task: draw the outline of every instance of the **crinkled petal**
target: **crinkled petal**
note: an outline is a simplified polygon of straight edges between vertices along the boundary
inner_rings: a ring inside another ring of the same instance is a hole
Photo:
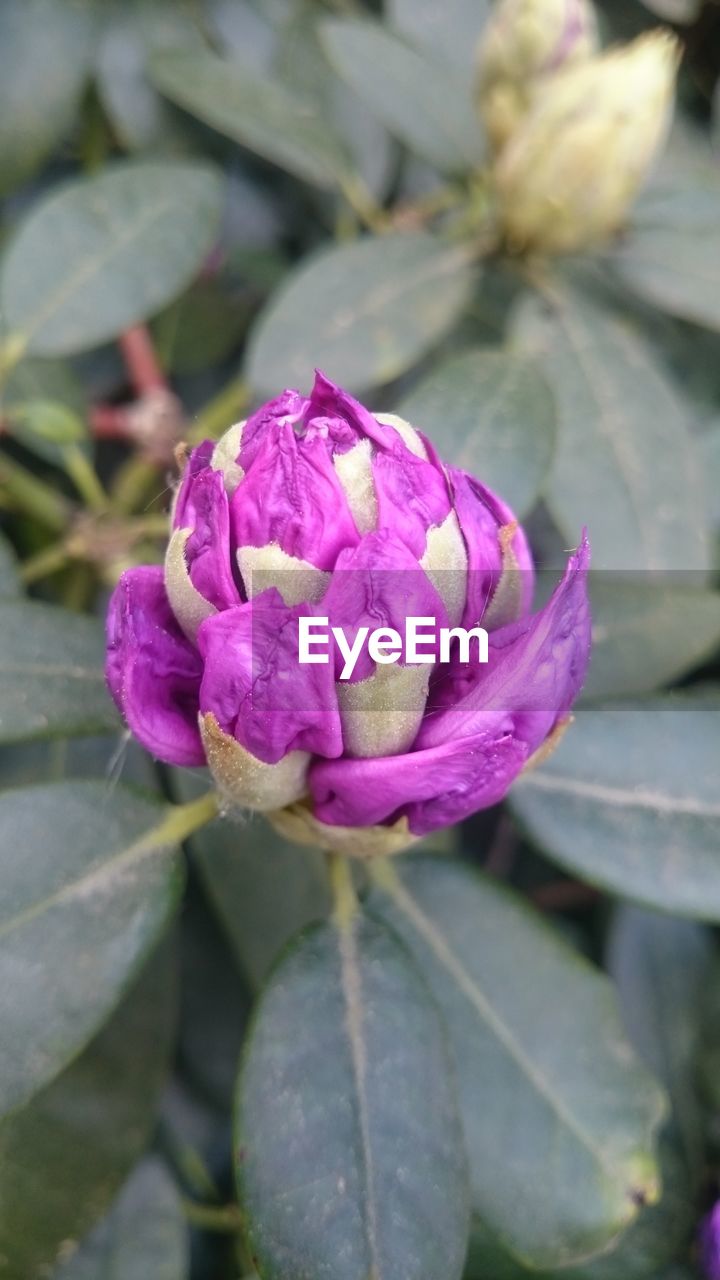
[[[309,785],[315,815],[321,822],[346,827],[363,827],[395,822],[404,815],[413,834],[422,835],[464,819],[474,812],[499,802],[522,768],[527,756],[527,748],[507,734],[486,731],[469,740],[453,741],[429,749],[392,757],[356,760],[346,759],[313,763],[309,773]]]
[[[489,662],[484,665],[451,665],[435,686],[416,744],[418,748],[434,747],[451,740],[471,738],[489,724],[500,726],[527,745],[529,755],[537,749],[559,721],[565,720],[584,682],[590,657],[591,622],[587,588],[587,574],[590,552],[586,535],[577,552],[571,556],[564,576],[547,605],[536,614],[489,634]]]
[[[395,534],[419,561],[426,551],[429,530],[444,523],[452,508],[446,477],[431,462],[411,452],[399,441],[392,450],[378,452],[373,461],[373,480],[378,502],[378,526]]]
[[[300,664],[298,657],[298,618],[313,612],[307,604],[289,608],[275,589],[269,589],[252,601],[209,618],[199,629],[198,644],[205,663],[199,699],[203,714],[212,713],[222,731],[231,736],[259,760],[274,765],[291,751],[301,750],[334,758],[342,752],[342,737],[332,664]]]
[[[171,610],[165,591],[161,566],[144,566],[125,571],[111,598],[107,619],[106,677],[115,702],[135,737],[154,755],[168,763],[186,766],[199,766],[205,762],[198,726],[199,692],[202,666],[200,656],[183,634]]]
[[[451,486],[454,504],[465,541],[468,557],[468,576],[466,604],[461,625],[470,628],[482,622],[500,580],[503,569],[503,551],[499,531],[513,525],[517,526],[510,544],[520,581],[518,607],[522,617],[531,607],[534,584],[533,561],[527,540],[512,511],[497,495],[462,470],[448,466],[447,471]]]
[[[192,585],[199,594],[217,609],[222,610],[241,603],[241,596],[233,576],[230,540],[230,525],[228,499],[222,473],[207,467],[194,477],[189,486],[183,509],[185,524],[176,527],[190,531],[184,547],[184,558]]]
[[[306,440],[298,438],[290,424],[284,424],[273,438],[260,445],[252,465],[231,499],[231,527],[235,547],[264,547],[274,543],[286,554],[325,570],[333,569],[339,551],[358,542],[358,533],[323,439],[319,437]]]
[[[190,500],[194,481],[197,476],[210,465],[216,443],[209,439],[202,442],[188,454],[180,482],[176,491],[173,501],[171,524],[174,529],[190,527],[187,512],[187,505]]]
[[[288,389],[256,410],[245,422],[239,452],[235,461],[245,473],[252,466],[259,451],[272,445],[277,441],[285,426],[293,427],[303,421],[309,401],[296,390]]]

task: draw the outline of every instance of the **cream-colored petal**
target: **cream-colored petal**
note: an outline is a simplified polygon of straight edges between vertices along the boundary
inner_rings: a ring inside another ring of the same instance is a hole
[[[306,778],[311,755],[301,751],[292,751],[276,764],[268,764],[255,757],[233,738],[222,730],[213,714],[200,715],[200,729],[206,757],[222,803],[225,807],[265,812],[281,808],[300,799],[306,791]]]
[[[331,573],[321,570],[301,559],[287,554],[276,544],[269,544],[264,547],[243,546],[237,550],[237,560],[247,594],[250,599],[271,587],[276,587],[286,605],[290,607],[298,604],[317,602],[322,598],[330,581]]]
[[[377,528],[378,516],[378,507],[372,472],[372,443],[369,438],[364,438],[345,453],[336,453],[333,460],[336,473],[359,533],[363,535]]]
[[[451,626],[457,626],[462,618],[467,592],[467,551],[456,513],[451,511],[441,525],[432,527],[428,532],[425,552],[419,562],[441,597],[447,610]]]
[[[373,415],[379,423],[393,428],[401,437],[408,450],[425,461],[428,457],[427,451],[421,438],[413,426],[405,420],[394,414],[378,414]]]
[[[268,819],[281,835],[298,844],[311,845],[324,850],[362,858],[383,857],[401,852],[419,839],[409,831],[408,820],[404,816],[391,826],[379,825],[357,828],[329,825],[316,819],[306,803],[301,802],[268,814]]]
[[[233,494],[244,477],[244,472],[236,460],[238,454],[240,450],[245,422],[244,420],[230,427],[217,442],[210,460],[210,466],[215,470],[223,472],[225,489],[229,497]]]
[[[376,671],[365,680],[352,683],[338,680],[336,686],[343,730],[343,739],[346,753],[356,757],[368,758],[399,754],[408,749],[416,737],[426,704],[431,665],[409,666],[392,665],[376,665]]]
[[[217,609],[199,593],[191,581],[185,557],[185,548],[192,529],[177,529],[172,534],[167,548],[165,560],[165,586],[171,608],[178,622],[193,645],[196,641],[198,629],[203,621],[217,613]]]

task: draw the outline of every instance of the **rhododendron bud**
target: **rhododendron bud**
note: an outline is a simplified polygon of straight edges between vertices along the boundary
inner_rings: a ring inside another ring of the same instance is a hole
[[[530,107],[538,82],[562,68],[586,60],[598,49],[597,17],[590,0],[498,0],[478,48],[478,102],[489,139],[494,149],[498,152],[516,130]]]
[[[209,765],[226,806],[269,812],[276,825],[294,838],[362,854],[394,851],[417,837],[498,801],[525,764],[566,718],[584,678],[589,652],[589,616],[586,592],[587,543],[572,556],[565,575],[545,609],[531,616],[532,563],[525,535],[505,503],[473,477],[441,462],[430,443],[402,419],[369,411],[319,373],[309,398],[288,390],[215,442],[205,441],[188,456],[174,505],[165,567],[141,567],[123,574],[109,610],[107,676],[113,695],[133,732],[150,751],[170,764]],[[469,661],[457,642],[457,628],[478,629],[487,641],[487,662]],[[313,656],[304,659],[300,637],[313,637]]]
[[[666,139],[671,124],[679,43],[668,33],[657,31],[551,77],[537,93],[533,107],[498,159],[495,176],[501,226],[509,247],[517,251],[536,251],[550,254],[576,251],[603,241],[622,226],[628,211]]]

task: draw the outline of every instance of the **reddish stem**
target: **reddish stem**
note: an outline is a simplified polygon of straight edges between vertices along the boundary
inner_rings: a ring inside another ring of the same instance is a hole
[[[167,388],[167,380],[158,360],[150,333],[146,325],[138,325],[121,334],[118,341],[127,369],[129,378],[138,397],[149,392]]]
[[[90,407],[89,414],[89,424],[94,438],[117,439],[128,439],[130,435],[131,425],[127,407],[101,404]]]

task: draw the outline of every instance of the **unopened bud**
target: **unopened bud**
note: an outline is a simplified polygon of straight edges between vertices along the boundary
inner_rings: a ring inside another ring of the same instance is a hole
[[[530,108],[538,81],[560,69],[586,60],[594,54],[598,46],[597,21],[591,0],[499,0],[481,41],[478,52],[478,103],[493,150],[499,151],[517,129]]]
[[[536,98],[535,105],[498,160],[495,173],[501,228],[512,251],[555,254],[577,251],[601,242],[620,228],[659,151],[664,146],[671,123],[680,46],[670,33],[657,31],[550,78]]]

